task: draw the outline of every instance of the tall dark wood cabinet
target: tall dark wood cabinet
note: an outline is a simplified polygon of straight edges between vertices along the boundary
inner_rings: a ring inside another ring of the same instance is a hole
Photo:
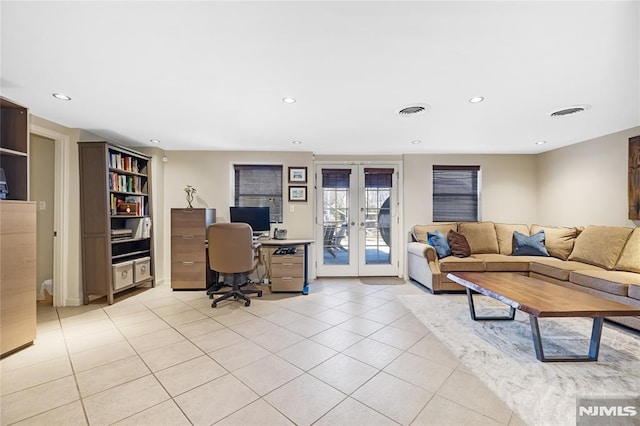
[[[154,269],[151,197],[151,158],[133,150],[104,142],[79,142],[81,231],[83,294],[84,303],[106,296],[109,305],[114,302],[114,295],[124,290],[141,285],[155,286]]]
[[[0,198],[11,200],[28,200],[28,168],[29,160],[28,155],[29,151],[28,120],[28,109],[3,98],[0,98],[0,166],[7,180],[0,182]]]
[[[208,226],[215,222],[215,209],[205,208],[188,208],[182,209],[172,208],[171,213],[171,288],[176,289],[205,289],[212,276],[206,257],[207,230]]]

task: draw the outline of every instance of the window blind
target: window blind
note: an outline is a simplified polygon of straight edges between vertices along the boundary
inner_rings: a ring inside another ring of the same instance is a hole
[[[478,179],[480,168],[479,166],[441,166],[433,165],[433,221],[438,222],[461,221],[478,221],[479,217],[479,186]]]
[[[351,171],[350,169],[322,169],[322,188],[349,188],[349,182]]]
[[[234,196],[235,206],[246,207],[270,207],[270,220],[273,224],[282,222],[282,179],[283,167],[279,165],[234,165],[235,177],[235,187]]]
[[[364,168],[365,178],[365,188],[391,188],[392,186],[393,175],[394,169],[390,168]]]

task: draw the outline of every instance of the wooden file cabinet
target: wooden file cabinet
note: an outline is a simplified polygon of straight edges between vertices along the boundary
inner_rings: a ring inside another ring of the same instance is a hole
[[[304,245],[296,245],[297,253],[293,255],[276,255],[272,253],[277,249],[272,249],[270,255],[270,267],[271,291],[276,292],[302,292],[305,280],[304,275]]]
[[[31,202],[2,200],[0,204],[0,332],[0,353],[4,355],[17,349],[32,343],[36,336],[36,212],[35,203]]]
[[[207,229],[209,225],[215,222],[215,209],[203,208],[171,209],[171,288],[176,289],[206,289],[211,274],[206,257],[206,251]]]

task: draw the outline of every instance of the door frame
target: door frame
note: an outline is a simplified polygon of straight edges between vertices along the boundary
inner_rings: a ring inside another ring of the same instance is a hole
[[[403,237],[404,223],[404,216],[403,212],[404,200],[404,192],[403,161],[398,159],[365,161],[365,160],[356,161],[352,160],[344,161],[336,160],[322,160],[314,161],[314,185],[316,193],[314,195],[314,203],[316,203],[322,188],[318,171],[321,166],[333,166],[337,168],[343,167],[360,166],[382,167],[387,166],[394,166],[397,171],[397,200],[396,229],[392,237],[392,241],[396,242],[397,252],[396,256],[397,266],[397,277],[401,278],[404,277],[405,263],[405,251],[401,246],[405,240]],[[318,216],[318,210],[321,206],[314,206],[314,232],[317,252],[315,258],[315,267],[316,275],[318,275],[318,262],[323,251],[323,243],[324,239],[322,226],[322,222]],[[358,262],[357,255],[355,261]]]
[[[55,202],[54,209],[54,233],[55,231],[53,254],[53,307],[65,306],[68,293],[68,257],[69,249],[68,226],[68,200],[69,174],[66,161],[68,157],[70,140],[68,135],[31,123],[30,124],[29,133],[53,140],[55,145],[54,154],[54,198]]]

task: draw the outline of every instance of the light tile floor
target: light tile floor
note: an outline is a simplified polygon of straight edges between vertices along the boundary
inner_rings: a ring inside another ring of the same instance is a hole
[[[224,302],[213,310],[204,292],[174,291],[167,286],[135,290],[111,306],[98,304],[56,309],[39,303],[37,340],[34,345],[1,360],[1,425],[113,425],[368,425],[523,425],[522,421],[478,379],[396,299],[396,295],[420,293],[435,298],[413,283],[394,285],[367,285],[356,279],[320,279],[311,283],[309,296],[267,293],[260,299],[253,297],[250,308],[239,302]]]

